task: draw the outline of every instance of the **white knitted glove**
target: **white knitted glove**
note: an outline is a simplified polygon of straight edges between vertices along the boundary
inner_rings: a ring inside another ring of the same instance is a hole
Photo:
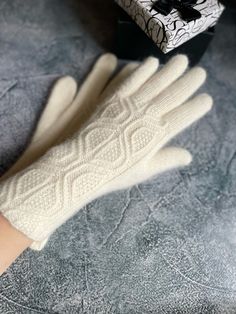
[[[2,181],[11,176],[24,169],[35,161],[45,153],[50,148],[56,144],[61,142],[80,129],[82,125],[95,110],[97,99],[103,99],[110,94],[138,67],[138,63],[132,62],[127,65],[111,80],[112,75],[117,65],[117,58],[113,55],[108,53],[101,56],[96,63],[76,95],[77,84],[73,78],[69,77],[64,77],[59,79],[52,91],[47,104],[41,116],[35,131],[27,148],[23,154],[11,168],[0,179]],[[156,162],[151,168],[151,164],[141,166],[132,174],[127,173],[127,179],[123,178],[114,189],[125,188],[148,179],[153,176],[176,167],[184,166],[190,163],[191,159],[190,153],[184,149],[173,147],[165,148],[156,155]],[[132,176],[133,180],[129,181]],[[174,159],[171,157],[175,155]]]
[[[117,60],[115,56],[110,54],[105,54],[99,58],[89,75],[76,95],[77,83],[70,77],[64,77],[59,79],[52,92],[48,102],[42,114],[30,143],[23,155],[1,179],[3,180],[22,170],[31,164],[41,156],[51,147],[69,136],[79,129],[83,123],[94,110],[98,98],[101,99],[112,93],[139,65],[133,62],[127,65],[110,81],[111,77],[117,64]],[[154,162],[138,166],[133,172],[128,172],[123,177],[116,180],[115,185],[112,190],[123,189],[148,179],[164,171],[177,167],[187,165],[191,160],[191,156],[189,152],[180,148],[170,147],[163,149],[156,154]],[[44,242],[34,242],[30,248],[41,250],[48,240],[46,238]]]
[[[117,65],[117,58],[111,54],[104,54],[98,60],[82,86],[77,94],[77,83],[72,77],[66,76],[58,80],[53,89],[38,123],[35,131],[27,148],[20,158],[17,161],[0,179],[2,181],[30,165],[45,153],[50,148],[59,142],[59,138],[66,139],[66,133],[71,134],[79,129],[86,118],[85,113],[92,111],[92,105],[97,97],[99,98],[111,77]],[[111,83],[125,78],[136,65],[135,63],[131,63],[113,79]],[[73,118],[78,118],[76,125],[72,129],[72,125]],[[92,96],[90,90],[94,90]]]
[[[158,73],[153,75],[157,68],[158,63],[156,59],[152,58],[147,59],[123,85],[110,97],[103,102],[87,124],[72,138],[64,143],[53,148],[38,161],[25,170],[4,182],[0,187],[1,212],[15,227],[37,242],[43,241],[59,226],[76,212],[80,208],[93,199],[116,188],[116,182],[120,182],[129,173],[133,173],[137,165],[144,165],[146,169],[147,162],[154,166],[158,151],[167,141],[206,113],[211,107],[212,101],[210,97],[206,95],[199,96],[188,102],[183,104],[198,88],[203,82],[205,78],[205,72],[199,68],[194,69],[178,80],[174,82],[184,71],[188,65],[185,57],[180,56],[173,59]]]
[[[112,77],[117,65],[117,57],[107,52],[98,59],[93,68],[77,93],[77,83],[73,78],[68,76],[60,78],[55,85],[47,102],[39,120],[34,133],[28,146],[22,155],[17,161],[0,179],[2,181],[22,170],[34,162],[45,153],[48,149],[61,142],[75,132],[79,130],[81,126],[93,112],[98,99],[101,98],[110,93],[137,68],[138,64],[134,62],[127,64],[113,79]],[[45,245],[48,239],[46,239],[42,242],[34,242],[30,247],[35,250],[41,250]]]

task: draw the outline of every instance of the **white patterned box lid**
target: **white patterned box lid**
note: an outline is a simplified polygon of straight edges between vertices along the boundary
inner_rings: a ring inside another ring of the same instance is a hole
[[[168,52],[179,46],[210,27],[214,26],[217,22],[225,7],[216,0],[198,0],[194,7],[197,10],[201,13],[201,18],[188,22],[182,19],[178,10],[174,9],[166,16],[154,10],[153,6],[156,1],[152,0],[115,0],[119,6],[123,8],[142,29],[156,44],[164,53]]]

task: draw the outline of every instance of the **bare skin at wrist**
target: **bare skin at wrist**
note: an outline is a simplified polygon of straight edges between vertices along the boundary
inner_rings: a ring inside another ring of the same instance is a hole
[[[16,229],[10,224],[6,218],[4,218],[0,213],[0,277],[3,273],[3,272],[7,270],[7,269],[25,249],[29,247],[33,241]]]

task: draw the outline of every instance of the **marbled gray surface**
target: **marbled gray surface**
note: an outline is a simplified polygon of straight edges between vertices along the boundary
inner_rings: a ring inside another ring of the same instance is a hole
[[[229,19],[218,26],[217,33],[201,63],[208,71],[208,81],[203,89],[211,93],[215,101],[214,109],[198,123],[176,138],[173,142],[189,149],[194,157],[192,164],[184,169],[172,171],[138,186],[100,198],[85,208],[53,234],[47,247],[41,252],[26,251],[0,279],[0,313],[26,314],[31,313],[134,314],[169,313],[236,313],[236,87],[236,23]],[[2,172],[13,162],[26,146],[53,82],[62,74],[71,74],[81,81],[98,55],[112,45],[115,15],[111,0],[98,1],[94,0],[79,1],[65,0],[1,0],[0,7],[0,165]]]

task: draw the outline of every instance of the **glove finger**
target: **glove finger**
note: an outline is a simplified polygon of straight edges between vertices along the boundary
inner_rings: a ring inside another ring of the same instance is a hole
[[[207,94],[200,94],[191,100],[169,112],[162,119],[167,122],[169,126],[168,129],[167,135],[165,138],[165,142],[172,138],[189,126],[196,121],[202,117],[212,108],[213,102],[212,97]]]
[[[149,80],[152,75],[157,71],[159,64],[159,62],[157,58],[152,57],[148,57],[134,72],[134,73],[125,80],[121,87],[117,91],[121,97],[125,97],[134,94],[144,83],[148,80]]]
[[[112,54],[107,53],[101,56],[96,63],[85,81],[79,91],[72,105],[68,109],[61,120],[60,126],[60,130],[58,130],[57,144],[65,140],[77,131],[81,126],[89,117],[94,110],[97,104],[97,101],[101,95],[104,88],[107,84],[111,77],[117,65],[117,58]]]
[[[115,92],[115,91],[131,74],[138,68],[139,64],[140,63],[134,62],[130,62],[130,63],[123,67],[123,68],[110,82],[106,87],[100,99],[103,99]]]
[[[36,141],[46,132],[49,130],[49,129],[66,110],[71,104],[76,95],[77,89],[77,82],[71,77],[67,76],[59,79],[56,83],[51,93],[48,101],[38,123],[33,137],[31,142]]]
[[[184,55],[176,55],[159,71],[155,74],[148,80],[147,84],[143,85],[141,89],[137,91],[137,93],[135,96],[145,102],[155,97],[159,94],[169,86],[175,81],[184,73],[188,66],[188,58]]]
[[[54,88],[41,118],[37,126],[36,131],[31,141],[31,144],[22,156],[6,175],[7,176],[11,175],[22,169],[39,158],[41,156],[52,146],[68,138],[72,134],[81,126],[85,109],[85,105],[88,105],[91,100],[92,103],[91,94],[94,97],[99,97],[99,95],[110,78],[116,66],[117,62],[116,57],[111,54],[105,54],[98,60],[89,76],[76,96],[77,85],[73,78],[69,77],[64,77],[58,80]]]
[[[94,98],[92,98],[88,95],[84,98],[85,93],[80,91],[74,103],[77,107],[79,113],[71,113],[71,108],[69,108],[68,113],[72,118],[68,127],[64,128],[63,133],[61,133],[58,139],[57,143],[61,143],[69,137],[78,130],[83,123],[88,120],[91,114],[95,109],[97,103]],[[111,94],[116,90],[117,86],[125,81],[129,81],[129,74],[134,72],[138,71],[136,63],[131,63],[125,67],[118,75],[118,77],[115,77],[111,82],[99,99],[100,102],[105,97]],[[92,89],[88,89],[88,94],[91,94]],[[87,88],[91,87],[89,83]],[[80,97],[82,94],[82,102]],[[81,104],[78,106],[79,101]],[[82,104],[86,102],[86,105]],[[87,101],[85,100],[87,96]],[[133,75],[135,74],[131,74],[131,76]],[[102,62],[103,64],[103,59]],[[136,71],[135,70],[136,67]]]
[[[65,140],[78,130],[83,123],[88,120],[91,114],[94,111],[97,104],[93,95],[93,99],[89,96],[84,97],[84,92],[80,90],[76,99],[73,105],[77,108],[77,113],[72,111],[74,110],[70,108],[66,114],[71,116],[71,120],[67,127],[64,128],[63,133],[61,132],[59,137],[57,143],[60,143]],[[116,90],[117,86],[120,86],[138,66],[137,63],[130,63],[121,70],[119,74],[111,81],[100,96],[99,101],[100,102],[106,97],[113,93]],[[107,59],[106,55],[102,57],[102,64]],[[87,92],[91,94],[91,89]],[[80,97],[82,94],[82,102]],[[88,83],[88,89],[90,86]]]
[[[97,100],[100,96],[105,87],[109,81],[117,65],[117,59],[115,55],[108,53],[103,55],[98,59],[93,68],[79,90],[79,91],[73,104],[75,108],[83,106],[85,101],[87,106],[87,104]]]
[[[200,87],[204,82],[206,78],[206,71],[200,67],[196,67],[191,70],[182,77],[175,82],[169,87],[166,89],[152,101],[153,105],[150,107],[149,111],[152,115],[156,114],[160,116],[164,115],[182,104],[190,98]]]

